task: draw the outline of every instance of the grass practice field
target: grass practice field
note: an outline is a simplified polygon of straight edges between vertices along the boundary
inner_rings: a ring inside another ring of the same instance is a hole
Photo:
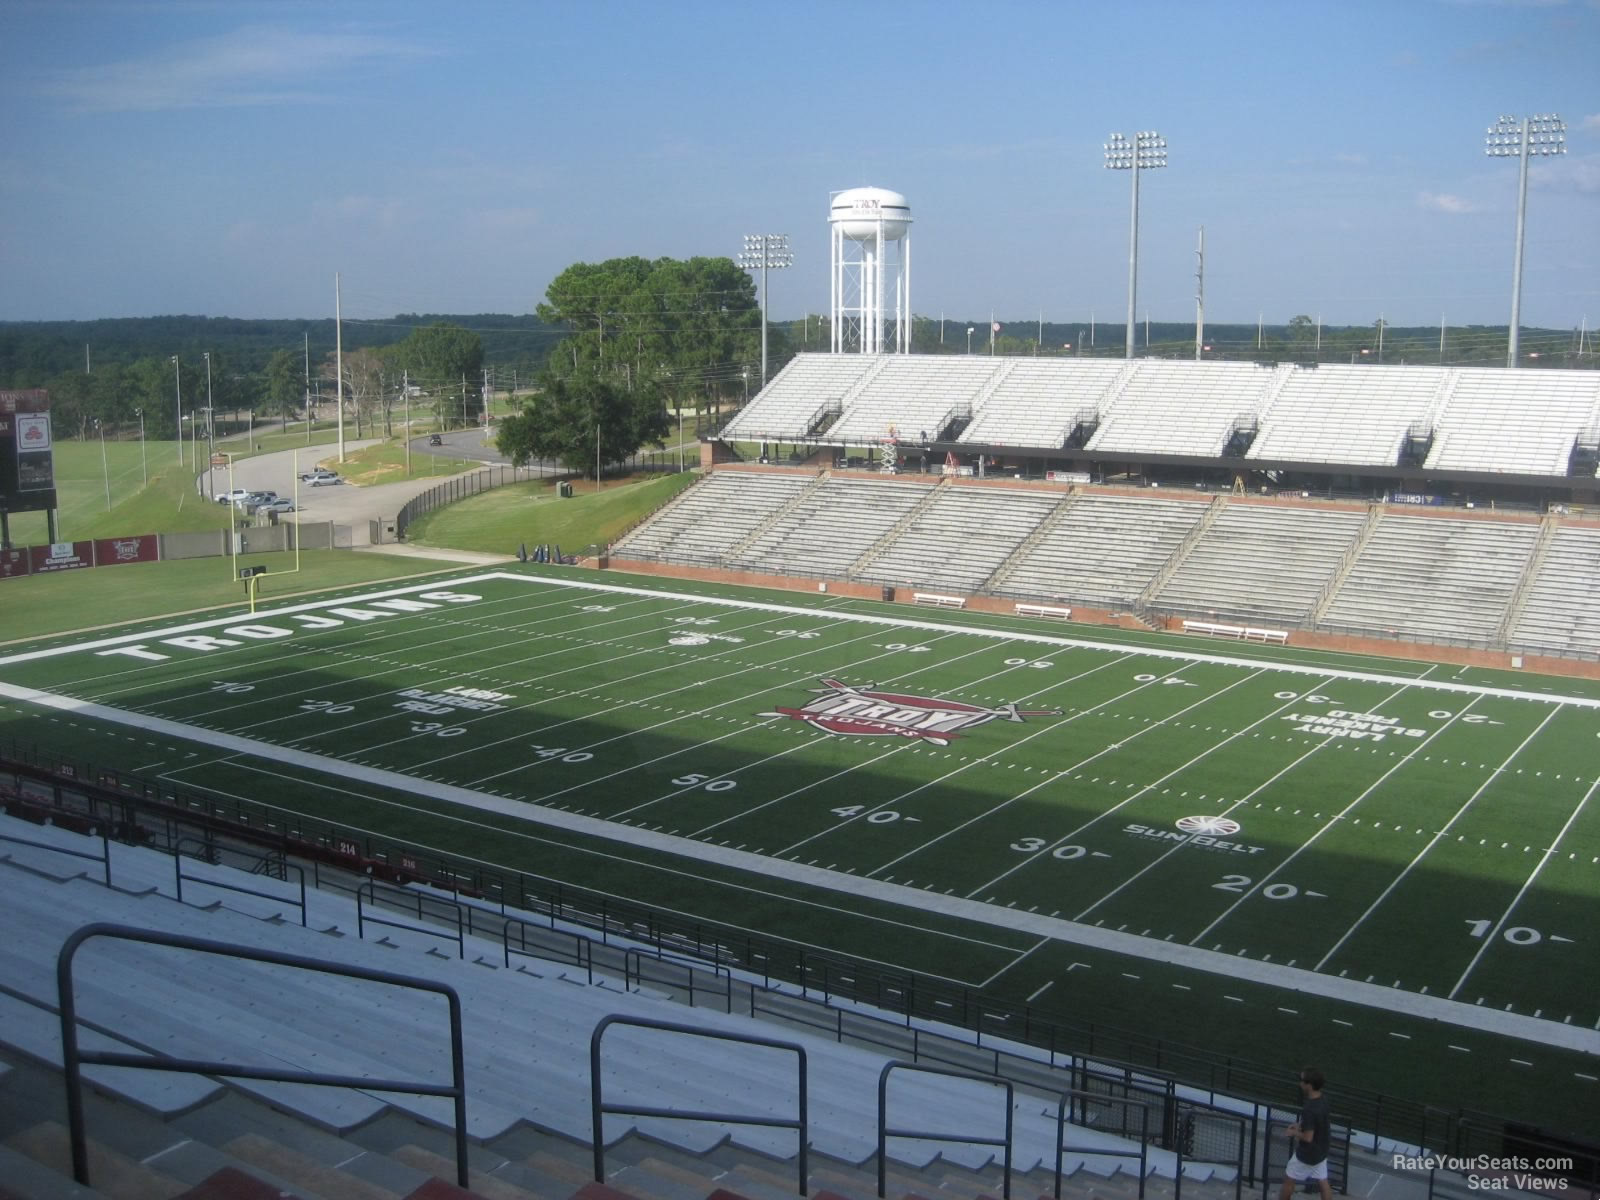
[[[968,985],[1074,1019],[1137,1030],[1291,1071],[1314,1059],[1341,1082],[1593,1134],[1600,1105],[1600,989],[1595,988],[1600,859],[1600,691],[1592,683],[1149,635],[848,600],[521,567],[264,607],[259,612],[18,647],[0,660],[0,731],[191,788],[239,796]]]

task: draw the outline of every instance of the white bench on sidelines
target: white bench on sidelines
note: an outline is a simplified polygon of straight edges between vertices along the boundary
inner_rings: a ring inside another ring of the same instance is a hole
[[[1183,623],[1183,632],[1200,634],[1211,637],[1223,637],[1235,640],[1282,644],[1286,643],[1287,631],[1275,630],[1196,621],[1185,619]]]
[[[1070,619],[1072,611],[1071,607],[1045,605],[1041,604],[1017,603],[1014,608],[1017,616],[1049,618],[1064,620]]]
[[[944,608],[964,608],[966,604],[966,597],[934,593],[914,592],[914,603],[921,605],[929,605]]]

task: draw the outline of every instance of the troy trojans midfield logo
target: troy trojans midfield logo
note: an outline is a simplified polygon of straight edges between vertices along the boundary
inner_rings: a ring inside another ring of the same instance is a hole
[[[781,707],[759,716],[785,716],[835,734],[861,736],[897,736],[919,738],[936,745],[946,745],[962,731],[997,719],[1020,723],[1029,717],[1059,715],[1060,709],[1022,710],[1013,703],[997,708],[987,708],[939,698],[921,697],[854,687],[833,679],[823,679],[824,688],[814,690],[817,698],[798,708]]]

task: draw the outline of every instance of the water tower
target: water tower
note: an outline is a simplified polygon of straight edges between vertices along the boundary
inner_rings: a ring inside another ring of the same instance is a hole
[[[833,352],[888,353],[885,338],[887,320],[886,293],[892,288],[895,353],[909,353],[911,328],[910,285],[910,228],[912,217],[904,195],[876,187],[859,187],[832,194],[830,208],[830,284]]]

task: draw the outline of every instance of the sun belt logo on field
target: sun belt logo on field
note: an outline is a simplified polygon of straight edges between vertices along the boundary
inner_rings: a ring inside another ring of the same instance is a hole
[[[1186,833],[1219,836],[1230,836],[1239,832],[1241,828],[1239,822],[1225,817],[1210,815],[1191,815],[1178,819],[1175,823],[1178,829]]]
[[[947,745],[959,732],[997,719],[1020,723],[1029,717],[1059,715],[1058,709],[1022,710],[1013,703],[996,708],[982,707],[945,699],[900,694],[850,686],[838,680],[824,678],[822,689],[815,689],[817,698],[798,708],[781,707],[759,716],[787,716],[834,734],[861,736],[897,736],[919,738],[937,745]]]

